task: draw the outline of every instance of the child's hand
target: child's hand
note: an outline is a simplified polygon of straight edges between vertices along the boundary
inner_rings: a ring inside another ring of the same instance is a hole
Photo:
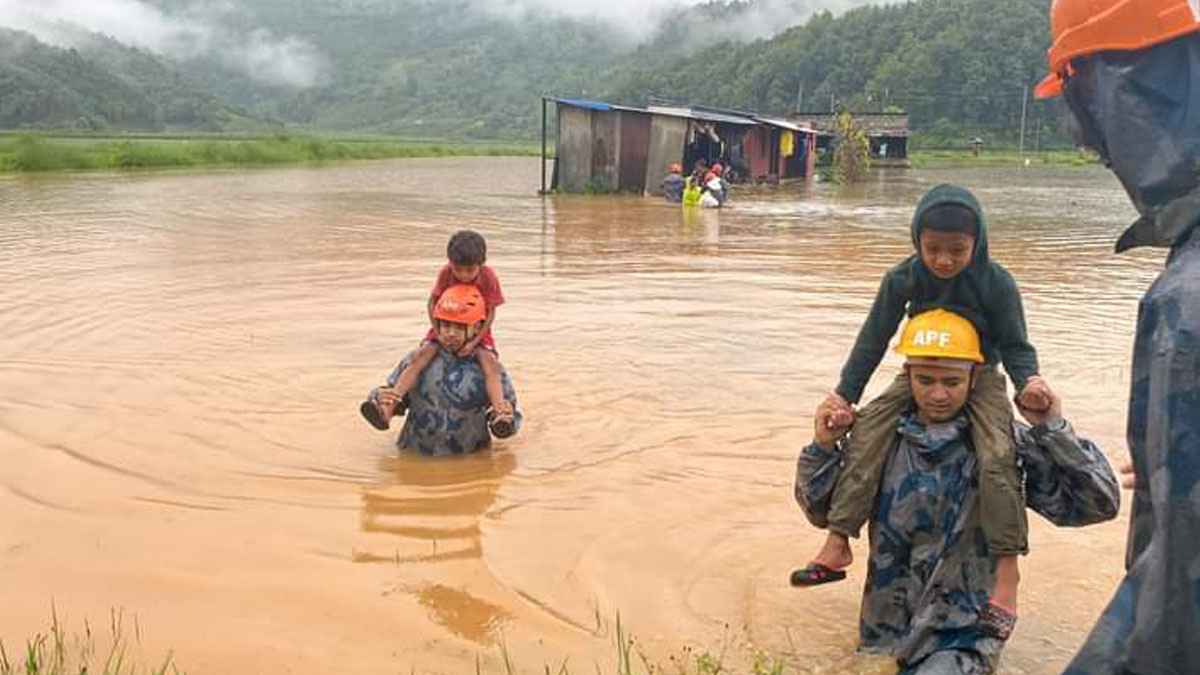
[[[819,405],[814,417],[814,439],[818,446],[829,449],[840,438],[848,432],[852,418],[852,414],[849,415],[849,421],[847,421],[847,413],[840,407],[846,403],[839,395],[840,404],[829,397]]]
[[[1053,395],[1048,386],[1040,376],[1035,375],[1028,378],[1024,388],[1017,397],[1017,404],[1020,409],[1044,412],[1049,409]]]
[[[1029,424],[1036,426],[1054,418],[1060,418],[1062,414],[1061,400],[1040,377],[1034,376],[1028,381],[1025,389],[1019,397],[1017,403],[1019,411]],[[1044,404],[1040,407],[1028,406],[1023,402],[1032,396],[1044,397]],[[1031,386],[1036,387],[1035,394],[1027,395]]]
[[[830,429],[841,428],[847,428],[853,424],[854,418],[854,411],[852,407],[840,394],[834,392],[829,394],[819,409],[826,408],[829,413],[827,423]]]

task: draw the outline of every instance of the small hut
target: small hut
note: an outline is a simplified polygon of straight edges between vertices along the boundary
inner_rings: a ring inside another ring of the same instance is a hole
[[[809,178],[813,173],[816,135],[813,129],[785,120],[695,106],[661,105],[640,108],[574,99],[544,99],[555,104],[557,123],[554,169],[550,189],[560,191],[629,192],[661,194],[661,181],[671,163],[681,163],[687,171],[701,158],[711,164],[717,160],[732,168],[734,181],[774,181]],[[546,125],[543,129],[543,157],[545,161]]]
[[[907,166],[908,152],[909,123],[907,113],[857,113],[850,111],[857,125],[868,133],[871,160],[877,164]],[[814,129],[819,136],[818,148],[827,148],[837,133],[837,113],[825,112],[804,112],[790,114],[789,119],[796,123]]]

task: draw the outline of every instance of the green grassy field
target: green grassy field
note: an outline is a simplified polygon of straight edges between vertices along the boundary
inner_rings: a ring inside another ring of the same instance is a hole
[[[20,132],[0,134],[0,172],[158,169],[215,166],[249,166],[371,159],[468,156],[539,156],[541,146],[531,143],[462,142],[373,138],[345,138],[280,134],[265,137],[179,136],[93,136],[53,135]]]
[[[919,168],[951,166],[985,166],[1022,165],[1027,161],[1032,165],[1057,165],[1090,166],[1098,163],[1098,158],[1092,153],[1082,154],[1075,150],[1054,150],[1039,152],[1026,152],[1023,156],[1015,150],[983,150],[978,158],[973,156],[969,150],[928,150],[912,150],[909,158],[911,166]]]

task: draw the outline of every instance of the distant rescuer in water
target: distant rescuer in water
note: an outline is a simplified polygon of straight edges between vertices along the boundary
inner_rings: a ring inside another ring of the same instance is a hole
[[[982,522],[978,463],[964,409],[984,360],[978,334],[968,319],[939,308],[914,316],[905,327],[897,350],[907,356],[905,370],[911,384],[911,402],[894,433],[869,525],[869,564],[859,624],[861,650],[896,657],[902,675],[982,675],[993,672],[1014,619],[994,611],[989,601],[998,559],[990,553]],[[1080,526],[1115,518],[1120,503],[1117,480],[1100,450],[1092,442],[1078,438],[1062,415],[1060,399],[1047,387],[1048,408],[1020,410],[1032,427],[1016,425],[1017,453],[1022,462],[1025,504],[1059,526]],[[837,403],[826,399],[814,415],[814,442],[803,450],[797,462],[795,497],[811,523],[824,528],[850,428]]]
[[[1050,75],[1036,89],[1041,99],[1062,95],[1081,131],[1081,143],[1095,149],[1121,182],[1141,217],[1116,242],[1117,253],[1143,245],[1169,250],[1165,268],[1140,301],[1135,337],[1127,434],[1136,479],[1126,560],[1127,574],[1087,640],[1066,672],[1072,675],[1120,674],[1173,675],[1200,673],[1200,233],[1200,2],[1184,0],[1054,0],[1051,9]]]
[[[681,203],[683,200],[683,194],[686,183],[685,179],[682,174],[682,165],[678,163],[673,163],[669,166],[668,173],[664,178],[661,186],[663,190],[665,202],[674,203]]]

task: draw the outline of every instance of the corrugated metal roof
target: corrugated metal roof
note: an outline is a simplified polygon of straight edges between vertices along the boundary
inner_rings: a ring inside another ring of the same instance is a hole
[[[745,126],[756,126],[764,124],[803,133],[816,133],[812,127],[799,125],[789,121],[777,118],[735,114],[680,106],[652,105],[647,108],[624,106],[582,99],[555,98],[557,104],[597,111],[610,111],[614,110],[656,114],[716,123],[731,124]]]
[[[765,124],[789,130],[805,133],[813,133],[814,131],[811,127],[803,126],[781,119],[768,117],[757,116],[754,118]]]
[[[750,118],[675,106],[652,106],[647,109],[652,113],[711,122],[749,126],[757,126],[758,122]]]
[[[610,104],[602,102],[591,101],[580,99],[554,99],[556,104],[565,105],[591,110],[600,111],[624,111],[646,113],[650,112],[644,109],[633,107]]]

